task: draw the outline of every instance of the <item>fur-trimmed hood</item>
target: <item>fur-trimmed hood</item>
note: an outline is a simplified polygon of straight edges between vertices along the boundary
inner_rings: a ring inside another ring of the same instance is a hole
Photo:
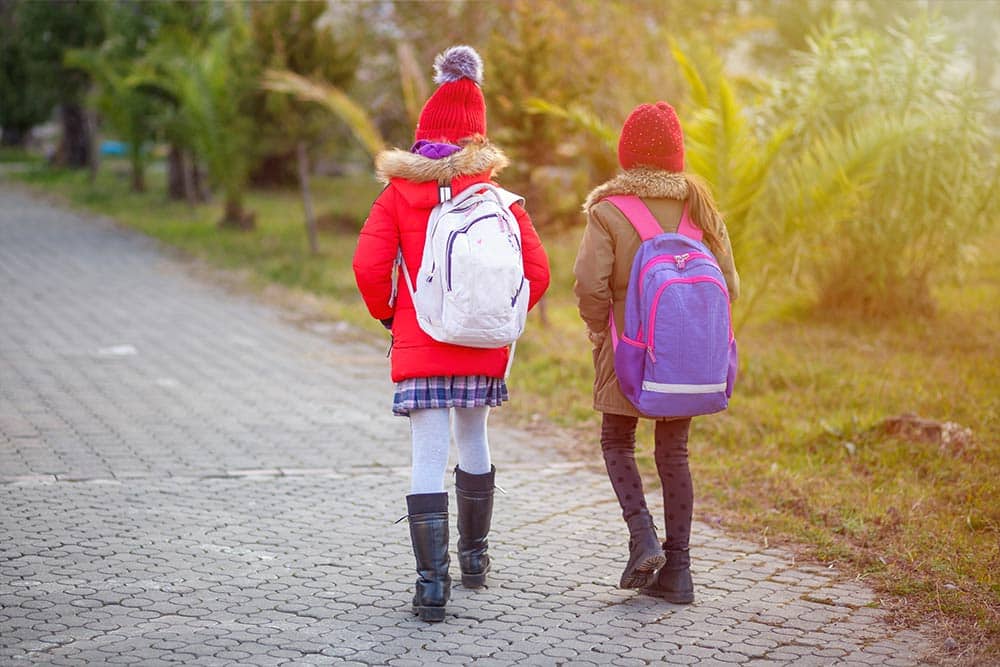
[[[588,212],[597,203],[604,198],[615,195],[631,195],[649,198],[664,198],[684,201],[688,197],[689,189],[687,178],[683,173],[641,167],[623,171],[613,178],[592,190],[587,197],[583,207],[584,212]]]
[[[463,149],[445,158],[433,159],[399,149],[392,149],[379,153],[375,159],[376,176],[382,183],[387,183],[393,178],[402,178],[416,183],[433,182],[448,182],[460,176],[470,176],[488,172],[495,174],[507,166],[510,162],[500,149],[484,139],[467,144]]]

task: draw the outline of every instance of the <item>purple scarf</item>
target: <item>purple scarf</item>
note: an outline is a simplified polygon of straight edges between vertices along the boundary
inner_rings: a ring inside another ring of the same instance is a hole
[[[462,147],[453,144],[432,142],[425,140],[419,140],[411,147],[410,152],[414,153],[433,160],[442,159],[462,150]]]

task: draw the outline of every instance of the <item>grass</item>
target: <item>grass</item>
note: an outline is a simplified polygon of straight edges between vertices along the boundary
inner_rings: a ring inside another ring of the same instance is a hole
[[[879,322],[804,315],[799,294],[773,294],[740,331],[741,372],[732,406],[725,414],[695,420],[691,438],[692,468],[698,489],[696,515],[765,545],[783,543],[807,557],[834,564],[872,585],[905,623],[932,622],[940,632],[958,639],[959,650],[943,658],[969,664],[1000,660],[1000,308],[1000,259],[989,256],[965,276],[964,285],[939,285],[936,296],[941,308],[936,318]],[[257,211],[258,230],[250,234],[217,230],[218,207],[166,203],[156,177],[150,194],[128,194],[125,175],[107,170],[92,188],[84,175],[38,169],[19,177],[90,210],[100,212],[219,266],[244,270],[260,284],[275,282],[327,297],[328,315],[357,324],[374,336],[385,335],[367,316],[355,289],[350,263],[356,239],[354,230],[328,231],[321,236],[322,255],[308,255],[298,195],[291,191],[258,192],[249,196],[249,207]],[[545,303],[546,327],[536,312],[520,345],[511,384],[513,399],[505,417],[527,423],[541,419],[563,427],[579,457],[598,461],[597,416],[591,409],[589,348],[572,298],[572,266],[580,231],[542,232],[553,268],[553,284]],[[949,448],[887,435],[878,427],[883,419],[906,412],[963,425],[976,434],[973,443]],[[321,212],[331,210],[360,223],[379,188],[369,177],[317,181],[316,198]],[[649,478],[655,477],[648,445],[639,452]],[[1000,233],[994,230],[983,247],[1000,247]]]
[[[16,164],[21,165],[38,164],[41,162],[41,158],[23,149],[19,148],[0,146],[0,165],[7,165]]]

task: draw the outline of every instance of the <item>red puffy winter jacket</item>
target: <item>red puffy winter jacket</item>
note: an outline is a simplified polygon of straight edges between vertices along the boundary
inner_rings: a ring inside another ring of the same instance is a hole
[[[398,150],[385,151],[375,160],[379,176],[389,184],[375,201],[361,231],[353,262],[358,287],[371,315],[378,320],[393,318],[391,372],[393,382],[415,377],[478,375],[502,378],[508,361],[509,348],[483,349],[441,343],[428,336],[418,325],[413,304],[402,275],[398,276],[395,307],[390,306],[393,265],[400,247],[414,283],[420,265],[430,212],[438,202],[438,182],[451,182],[453,192],[458,193],[473,183],[490,182],[491,176],[508,162],[502,153],[486,141],[471,144],[452,156],[436,160]],[[546,253],[526,211],[518,204],[511,207],[519,223],[525,274],[529,282],[529,309],[535,305],[548,287],[550,276]]]

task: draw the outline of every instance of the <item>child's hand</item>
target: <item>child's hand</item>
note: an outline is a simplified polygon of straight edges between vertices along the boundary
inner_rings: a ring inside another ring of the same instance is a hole
[[[587,333],[588,337],[594,347],[597,348],[601,347],[608,334],[608,330],[606,329],[600,332],[595,332],[589,329],[588,328]]]

